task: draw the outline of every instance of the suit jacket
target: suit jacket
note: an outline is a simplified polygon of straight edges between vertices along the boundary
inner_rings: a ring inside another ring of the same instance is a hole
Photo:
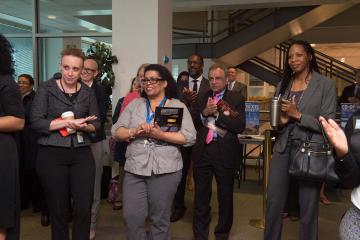
[[[215,120],[215,125],[227,130],[226,134],[223,138],[219,137],[217,140],[220,147],[220,155],[222,159],[223,166],[227,168],[239,168],[242,154],[242,149],[238,140],[237,135],[242,132],[245,128],[245,106],[244,97],[232,91],[226,90],[222,99],[228,103],[231,107],[239,113],[236,118],[232,118],[223,114],[224,113],[220,113],[216,121]],[[208,128],[202,124],[198,131],[196,143],[193,148],[193,152],[192,156],[195,166],[201,166],[201,155],[206,145],[205,141],[208,133]],[[213,93],[210,89],[203,97],[200,101],[201,113],[206,106],[208,98],[213,96]]]
[[[90,137],[92,143],[98,142],[103,140],[107,138],[105,132],[104,127],[107,117],[107,108],[109,101],[109,99],[105,91],[105,87],[95,82],[94,81],[91,87],[94,91],[97,102],[98,109],[101,126],[96,130],[95,134],[91,134]]]
[[[302,115],[300,122],[296,122],[293,131],[293,138],[300,139],[305,139],[309,133],[312,133],[312,139],[316,140],[320,140],[323,138],[318,119],[320,115],[327,119],[330,118],[334,119],[336,112],[336,91],[335,82],[313,71],[312,76],[307,88],[304,93],[300,102],[298,108]],[[288,140],[290,128],[289,124],[278,131],[278,136],[276,139],[273,150],[276,152],[282,152],[285,150]],[[290,83],[283,96],[288,96],[290,91]],[[279,94],[281,83],[279,83],[277,87],[275,95]]]
[[[189,87],[189,85],[180,84],[178,85],[179,95],[179,99],[184,103],[185,103],[189,110],[192,117],[195,128],[198,130],[202,124],[201,122],[200,113],[200,109],[199,100],[203,98],[206,93],[210,90],[210,87],[208,79],[207,79],[203,77],[203,78],[199,87],[197,100],[196,100],[194,104],[191,105],[187,103],[184,96],[182,92],[185,87]]]
[[[354,97],[355,84],[348,86],[344,88],[342,93],[338,101],[338,105],[340,105],[342,103],[349,103],[348,98],[350,97]]]
[[[240,82],[236,81],[235,81],[234,85],[231,91],[240,92],[244,97],[246,101],[247,99],[247,85],[244,84]]]

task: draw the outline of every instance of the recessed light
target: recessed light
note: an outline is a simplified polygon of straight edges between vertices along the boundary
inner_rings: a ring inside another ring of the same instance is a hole
[[[309,45],[311,45],[311,47],[315,47],[316,45],[317,44],[313,43]]]
[[[51,20],[55,20],[57,17],[54,15],[48,15],[47,18]]]
[[[96,29],[94,28],[89,28],[90,31],[96,31]]]
[[[344,57],[339,60],[343,63],[344,63],[346,59]]]

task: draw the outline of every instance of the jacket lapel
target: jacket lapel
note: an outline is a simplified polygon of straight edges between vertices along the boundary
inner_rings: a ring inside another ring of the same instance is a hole
[[[312,101],[312,97],[315,91],[317,90],[319,82],[320,75],[317,72],[313,71],[312,74],[312,76],[309,82],[308,86],[305,90],[299,104],[299,110],[302,111],[307,104],[308,102]]]

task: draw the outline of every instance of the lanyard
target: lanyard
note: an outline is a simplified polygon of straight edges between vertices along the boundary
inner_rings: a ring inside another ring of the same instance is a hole
[[[150,103],[147,97],[146,99],[146,123],[149,124],[151,123],[154,118],[154,112],[150,113]],[[165,103],[167,99],[165,96],[160,103],[159,106],[160,107],[162,107]]]

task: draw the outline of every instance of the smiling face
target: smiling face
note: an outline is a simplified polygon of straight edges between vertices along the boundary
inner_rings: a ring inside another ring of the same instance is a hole
[[[99,72],[98,70],[98,66],[95,60],[91,59],[88,59],[84,61],[84,66],[81,72],[81,79],[86,83],[91,84],[94,80],[96,76],[97,76]]]
[[[158,72],[153,70],[150,70],[145,72],[145,77],[141,81],[141,85],[146,94],[149,98],[164,97],[165,95],[165,89],[167,85],[167,81],[162,79]]]
[[[80,77],[83,66],[83,62],[82,58],[75,56],[70,55],[66,55],[62,57],[60,67],[62,75],[62,79],[66,85],[75,85]]]
[[[23,95],[32,90],[33,86],[30,82],[31,81],[27,78],[22,76],[23,77],[19,77],[18,82],[18,83],[20,90],[21,94]]]
[[[229,82],[232,82],[236,80],[237,72],[235,68],[228,68],[227,74],[227,78]]]
[[[202,62],[200,57],[196,55],[193,55],[189,57],[188,62],[187,61],[189,75],[194,79],[197,79],[201,74],[202,76],[203,70],[203,62]]]
[[[303,46],[298,44],[293,44],[289,50],[288,55],[288,63],[293,72],[293,73],[298,74],[304,71],[308,71],[309,67],[309,62],[310,64],[311,57],[305,50]]]

